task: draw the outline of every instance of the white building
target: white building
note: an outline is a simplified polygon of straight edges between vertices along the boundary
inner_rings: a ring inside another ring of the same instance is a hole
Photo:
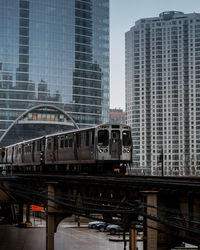
[[[159,17],[142,19],[136,22],[134,26],[126,34],[126,115],[127,123],[133,127],[133,143],[134,149],[133,154],[133,166],[140,173],[150,174],[154,175],[161,174],[161,168],[159,160],[163,151],[163,157],[164,175],[192,175],[200,174],[200,14],[195,13],[189,14],[185,14],[181,12],[171,11],[161,13]]]

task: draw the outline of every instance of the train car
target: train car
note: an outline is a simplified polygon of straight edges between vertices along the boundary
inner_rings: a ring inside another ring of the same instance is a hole
[[[85,172],[89,173],[110,172],[117,168],[125,172],[126,165],[132,161],[132,148],[131,129],[129,126],[121,124],[103,124],[98,126],[53,134],[27,141],[6,147],[6,161],[11,162],[16,171],[37,171],[50,172],[54,171],[65,172],[79,172],[77,173]]]
[[[99,170],[104,171],[109,169],[113,169],[117,167],[123,167],[132,161],[132,149],[131,130],[129,126],[123,125],[105,124],[91,128],[82,129],[74,131],[50,135],[46,137],[45,158],[45,165],[52,165],[63,166],[63,168],[72,169],[76,169],[90,171],[94,172]]]

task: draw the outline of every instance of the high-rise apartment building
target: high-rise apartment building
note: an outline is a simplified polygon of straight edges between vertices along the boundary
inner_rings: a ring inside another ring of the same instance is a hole
[[[109,0],[8,0],[2,0],[0,11],[0,136],[18,116],[29,108],[41,104],[53,104],[70,114],[79,126],[84,126],[101,123],[109,120]]]
[[[171,11],[161,13],[159,17],[142,19],[136,22],[134,26],[126,34],[126,112],[128,124],[132,126],[133,130],[133,144],[134,148],[133,153],[133,167],[141,173],[152,174],[152,175],[161,174],[161,164],[163,164],[164,170],[162,174],[167,175],[177,175],[200,174],[200,14],[195,13],[189,14],[185,14],[181,12]]]

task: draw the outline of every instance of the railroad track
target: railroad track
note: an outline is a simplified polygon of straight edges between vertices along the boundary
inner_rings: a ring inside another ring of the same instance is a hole
[[[160,190],[181,191],[186,192],[184,191],[191,192],[200,193],[200,177],[175,177],[143,176],[129,176],[115,175],[111,176],[89,175],[66,175],[44,174],[19,174],[15,175],[22,180],[27,180],[42,182],[55,181],[61,183],[82,183],[90,185],[97,185],[110,186],[127,187],[128,189],[155,190],[159,191]]]

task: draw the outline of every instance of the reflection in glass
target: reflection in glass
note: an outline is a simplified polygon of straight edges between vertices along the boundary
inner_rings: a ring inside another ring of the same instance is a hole
[[[2,1],[0,12],[0,121],[1,125],[0,130],[0,135],[2,135],[9,125],[22,113],[30,107],[40,104],[51,104],[56,105],[69,113],[79,125],[85,126],[108,121],[109,99],[109,7],[109,0],[90,0],[86,1],[72,0],[65,1],[61,0],[54,1],[50,0],[36,0],[32,1],[16,0]]]

